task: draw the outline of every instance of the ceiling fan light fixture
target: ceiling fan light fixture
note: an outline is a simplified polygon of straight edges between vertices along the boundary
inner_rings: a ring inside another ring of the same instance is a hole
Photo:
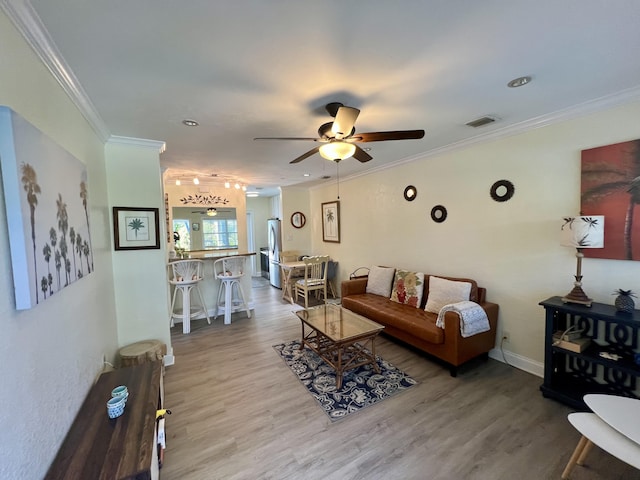
[[[209,216],[216,216],[217,214],[217,209],[212,207],[210,208],[208,208],[206,213],[208,217]]]
[[[319,148],[319,152],[322,157],[328,160],[334,161],[339,160],[343,160],[349,158],[354,154],[356,150],[356,146],[354,144],[343,142],[331,142],[323,145]]]

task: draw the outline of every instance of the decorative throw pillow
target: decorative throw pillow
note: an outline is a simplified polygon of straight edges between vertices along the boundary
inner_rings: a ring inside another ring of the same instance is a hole
[[[390,300],[402,304],[404,304],[419,308],[422,298],[424,286],[424,273],[418,272],[412,272],[404,270],[397,270],[395,274],[395,278],[391,294]]]
[[[453,281],[433,276],[429,277],[429,289],[427,303],[425,308],[426,312],[439,313],[443,306],[450,304],[469,300],[472,283],[466,282]]]
[[[380,295],[389,298],[395,269],[390,267],[386,267],[372,266],[369,272],[366,288],[366,293],[370,293]]]

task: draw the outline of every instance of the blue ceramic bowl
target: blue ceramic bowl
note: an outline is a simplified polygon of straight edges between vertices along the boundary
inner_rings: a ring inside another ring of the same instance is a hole
[[[122,385],[117,387],[112,390],[111,395],[112,397],[127,396],[128,396],[128,389],[126,386]]]
[[[122,397],[112,397],[107,403],[107,410],[109,418],[116,418],[120,416],[124,413],[124,410],[126,402],[126,398]]]

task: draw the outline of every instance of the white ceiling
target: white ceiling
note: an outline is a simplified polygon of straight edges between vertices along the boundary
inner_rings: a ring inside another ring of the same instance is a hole
[[[254,142],[253,137],[276,136],[315,137],[320,124],[331,120],[323,105],[334,100],[362,110],[355,127],[360,132],[412,129],[426,129],[424,139],[368,143],[373,160],[364,165],[351,158],[340,163],[340,177],[354,175],[485,138],[498,136],[640,97],[640,0],[482,0],[315,0],[133,0],[0,0],[0,4],[33,42],[39,44],[46,62],[61,70],[72,96],[102,134],[165,141],[167,150],[160,156],[162,167],[206,175],[216,174],[254,187],[270,188],[316,181],[323,175],[336,176],[336,165],[315,155],[294,166],[288,162],[318,145],[309,141]],[[500,118],[496,123],[475,130],[464,124],[485,114]],[[531,84],[511,90],[506,82],[523,74],[534,77]],[[201,126],[190,129],[181,123],[184,118],[196,119]]]

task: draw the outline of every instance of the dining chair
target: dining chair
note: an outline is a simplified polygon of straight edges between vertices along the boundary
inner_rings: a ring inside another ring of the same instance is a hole
[[[329,256],[310,256],[302,259],[305,265],[303,277],[297,280],[294,285],[295,289],[295,300],[300,296],[304,297],[306,309],[309,305],[309,294],[312,292],[322,293],[325,300],[327,299],[327,279]]]
[[[327,286],[330,293],[333,298],[337,298],[337,291],[334,284],[337,272],[338,262],[332,261],[330,260],[327,265],[328,270],[327,277]]]

